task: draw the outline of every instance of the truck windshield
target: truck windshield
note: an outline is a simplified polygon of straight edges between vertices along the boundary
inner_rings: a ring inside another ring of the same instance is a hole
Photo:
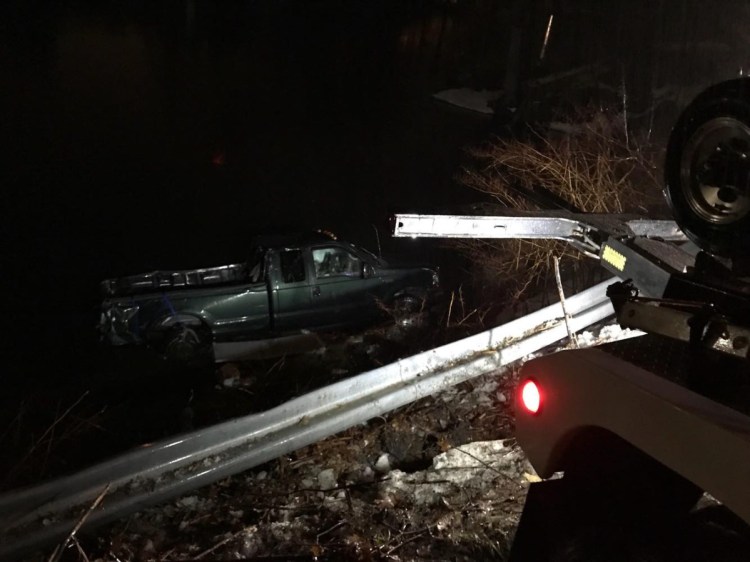
[[[362,254],[363,254],[373,263],[381,267],[387,267],[388,265],[386,261],[382,258],[377,256],[368,250],[364,248],[351,244],[351,247],[355,249]]]

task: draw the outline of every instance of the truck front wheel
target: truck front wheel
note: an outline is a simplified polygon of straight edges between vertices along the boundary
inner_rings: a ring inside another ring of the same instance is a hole
[[[169,329],[165,337],[162,352],[167,360],[179,363],[191,363],[201,359],[207,352],[210,347],[210,339],[207,335],[206,330],[203,326],[191,326],[180,324]]]
[[[420,317],[424,307],[421,299],[409,294],[402,294],[394,299],[391,309],[392,314],[396,324],[402,327],[409,327],[420,323]]]

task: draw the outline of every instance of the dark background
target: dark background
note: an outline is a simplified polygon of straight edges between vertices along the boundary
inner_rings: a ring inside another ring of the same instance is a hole
[[[500,131],[498,123],[433,101],[430,94],[448,87],[506,88],[506,102],[513,106],[530,105],[528,80],[598,64],[597,81],[617,99],[626,91],[630,111],[665,133],[677,112],[702,86],[737,75],[748,62],[747,2],[675,0],[621,2],[460,0],[456,3],[424,0],[211,2],[196,0],[110,2],[17,2],[0,9],[1,194],[3,382],[27,385],[89,373],[96,369],[95,340],[99,280],[158,268],[196,267],[244,260],[250,234],[266,228],[329,228],[376,251],[376,228],[386,252],[430,262],[445,258],[432,242],[388,240],[386,220],[392,209],[424,211],[473,201],[476,197],[453,179],[467,159],[463,149]],[[537,59],[550,13],[556,14],[545,61]],[[554,80],[546,91],[566,86]]]
[[[474,41],[466,32],[478,14],[464,15],[442,5],[402,2],[186,2],[109,2],[45,6],[43,11],[29,4],[7,11],[3,35],[4,99],[3,264],[6,380],[46,374],[56,378],[91,369],[99,279],[153,269],[198,267],[245,260],[251,233],[268,228],[301,230],[323,226],[376,251],[375,227],[387,249],[414,254],[414,243],[403,249],[387,240],[386,224],[389,208],[423,208],[467,197],[452,182],[465,145],[478,141],[487,131],[487,122],[436,104],[428,96],[448,84],[461,82],[457,62]],[[464,45],[448,56],[445,51],[449,45]]]

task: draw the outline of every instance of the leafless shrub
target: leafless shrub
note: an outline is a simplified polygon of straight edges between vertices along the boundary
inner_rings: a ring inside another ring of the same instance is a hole
[[[639,144],[637,135],[627,131],[622,116],[597,109],[587,109],[578,113],[574,119],[558,123],[544,134],[535,133],[530,141],[500,139],[469,151],[477,163],[474,168],[465,170],[460,180],[465,185],[489,196],[492,201],[483,209],[489,214],[501,207],[530,211],[560,206],[582,212],[653,214],[660,211],[660,181],[653,151],[644,144]],[[514,301],[522,296],[529,287],[538,285],[552,268],[552,256],[557,255],[569,269],[586,270],[579,262],[583,255],[563,242],[512,240],[505,241],[463,240],[456,243],[459,248],[477,267],[480,277],[502,279]]]
[[[444,328],[447,333],[451,327],[456,328],[466,326],[475,332],[485,328],[485,318],[492,309],[491,305],[476,306],[467,312],[467,307],[463,293],[463,287],[459,286],[458,290],[452,291],[448,303],[447,309],[444,315]]]
[[[98,424],[103,411],[93,413],[80,406],[90,391],[86,391],[60,414],[61,402],[53,418],[43,431],[38,425],[42,420],[32,420],[22,403],[16,416],[6,430],[0,433],[0,444],[6,455],[0,463],[0,472],[5,473],[0,480],[0,489],[33,481],[46,476],[51,464],[66,447],[92,432],[97,432],[103,430]],[[42,432],[38,437],[35,429]]]

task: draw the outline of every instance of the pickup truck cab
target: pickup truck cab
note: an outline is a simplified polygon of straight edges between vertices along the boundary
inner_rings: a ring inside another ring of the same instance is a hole
[[[417,313],[427,300],[434,297],[439,284],[437,271],[424,267],[394,267],[365,249],[321,233],[266,236],[254,239],[251,257],[247,262],[203,269],[155,272],[102,281],[103,298],[100,326],[103,339],[113,345],[146,343],[172,358],[187,358],[199,348],[213,342],[270,338],[300,331],[348,327],[371,323],[383,318],[386,310],[399,314]]]

